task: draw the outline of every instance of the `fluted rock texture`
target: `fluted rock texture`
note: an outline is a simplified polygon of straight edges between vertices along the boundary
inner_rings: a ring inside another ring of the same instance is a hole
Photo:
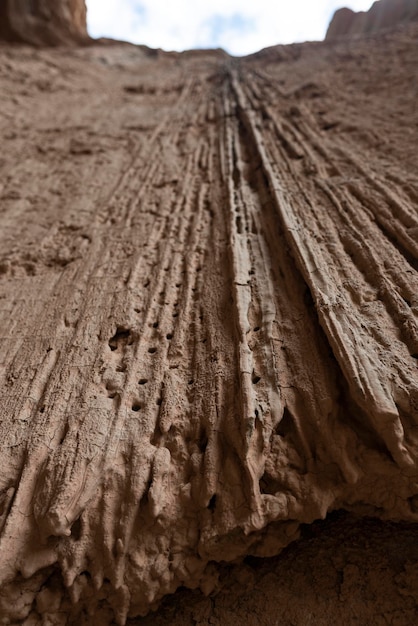
[[[347,8],[343,8],[336,11],[327,31],[326,39],[331,39],[341,36],[358,36],[370,34],[377,32],[383,29],[390,29],[401,23],[407,24],[418,19],[418,0],[377,0],[372,6],[368,12],[355,12]]]
[[[297,45],[270,49],[238,62],[219,52],[152,55],[132,46],[94,47],[66,52],[0,47],[1,136],[0,219],[1,412],[0,429],[0,615],[5,623],[101,626],[146,613],[181,585],[210,593],[217,584],[218,565],[250,555],[273,556],[299,536],[300,527],[339,509],[390,520],[418,521],[418,300],[418,177],[416,83],[417,27],[368,41]]]
[[[80,43],[88,41],[86,22],[86,6],[84,0],[1,0],[0,7],[0,39],[12,42],[25,42],[34,45],[53,45],[75,43]]]

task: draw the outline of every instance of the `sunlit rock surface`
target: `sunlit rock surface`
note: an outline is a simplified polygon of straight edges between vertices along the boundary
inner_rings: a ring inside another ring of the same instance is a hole
[[[418,0],[377,0],[372,6],[368,12],[355,12],[347,8],[343,8],[336,11],[330,24],[327,32],[326,39],[331,39],[341,36],[360,36],[374,33],[384,29],[390,29],[399,24],[407,24],[418,19]]]

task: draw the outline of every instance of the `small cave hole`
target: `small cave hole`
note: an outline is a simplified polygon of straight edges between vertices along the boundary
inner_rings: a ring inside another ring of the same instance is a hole
[[[173,339],[173,334],[169,333],[166,335],[167,340],[169,340]]]
[[[163,401],[161,397],[159,397],[156,401],[157,406],[161,406],[162,402]]]
[[[284,437],[292,432],[293,428],[293,420],[289,410],[285,407],[282,418],[276,427],[275,431],[278,436]]]
[[[139,380],[138,384],[141,385],[145,385],[148,381],[148,379],[143,378]]]
[[[138,403],[134,403],[132,406],[132,411],[136,412],[140,411],[141,407]]]
[[[259,483],[260,491],[263,494],[274,495],[281,490],[281,484],[267,473],[264,473]]]
[[[209,502],[207,507],[210,511],[214,511],[216,506],[216,500],[217,498],[215,493],[211,498]]]
[[[153,323],[152,326],[154,328],[158,328],[159,324],[159,322],[157,321]]]
[[[117,350],[119,346],[129,345],[134,341],[131,335],[130,330],[122,327],[118,327],[116,333],[110,339],[108,344],[112,352],[113,351]]]
[[[188,382],[188,385],[193,385],[194,384],[194,380],[192,379],[191,378]]]
[[[255,385],[259,383],[261,379],[261,377],[256,375],[253,375],[252,379],[252,383]]]
[[[71,527],[71,535],[72,539],[76,541],[80,540],[82,532],[81,518],[77,518],[79,519],[75,520]]]
[[[258,326],[257,326],[253,329],[254,331],[255,332],[256,332],[260,331],[260,327]]]
[[[173,313],[172,317],[176,318],[177,316],[178,318],[179,314],[180,313],[177,312]]]
[[[157,350],[155,347],[152,347],[148,349],[148,353],[153,354],[155,354]]]

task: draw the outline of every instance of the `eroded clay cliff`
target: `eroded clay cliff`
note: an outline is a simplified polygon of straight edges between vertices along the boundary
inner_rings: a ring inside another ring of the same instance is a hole
[[[355,12],[347,8],[343,8],[336,11],[327,31],[326,39],[331,39],[341,36],[360,36],[374,33],[384,29],[391,29],[400,23],[408,24],[412,21],[418,20],[418,0],[377,0],[372,6],[368,12]]]
[[[120,624],[157,606],[163,597],[182,586],[209,594],[217,587],[221,563],[280,554],[311,523],[341,509],[386,520],[418,521],[417,429],[418,411],[418,244],[417,109],[416,105],[417,27],[369,40],[278,47],[237,62],[221,52],[152,54],[132,46],[94,47],[69,51],[0,47],[1,112],[0,213],[1,418],[0,425],[0,616],[14,624]]]
[[[88,42],[86,22],[86,6],[84,0],[1,0],[0,7],[0,40],[12,42],[24,42],[36,45],[52,45]]]

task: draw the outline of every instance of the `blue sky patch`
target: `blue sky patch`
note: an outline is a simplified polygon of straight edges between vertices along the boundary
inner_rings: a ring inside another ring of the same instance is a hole
[[[224,36],[233,31],[234,34],[245,35],[255,30],[255,25],[253,20],[240,13],[236,13],[229,16],[219,14],[215,14],[205,21],[202,26],[208,30],[210,41],[213,46],[219,46],[225,41]]]

